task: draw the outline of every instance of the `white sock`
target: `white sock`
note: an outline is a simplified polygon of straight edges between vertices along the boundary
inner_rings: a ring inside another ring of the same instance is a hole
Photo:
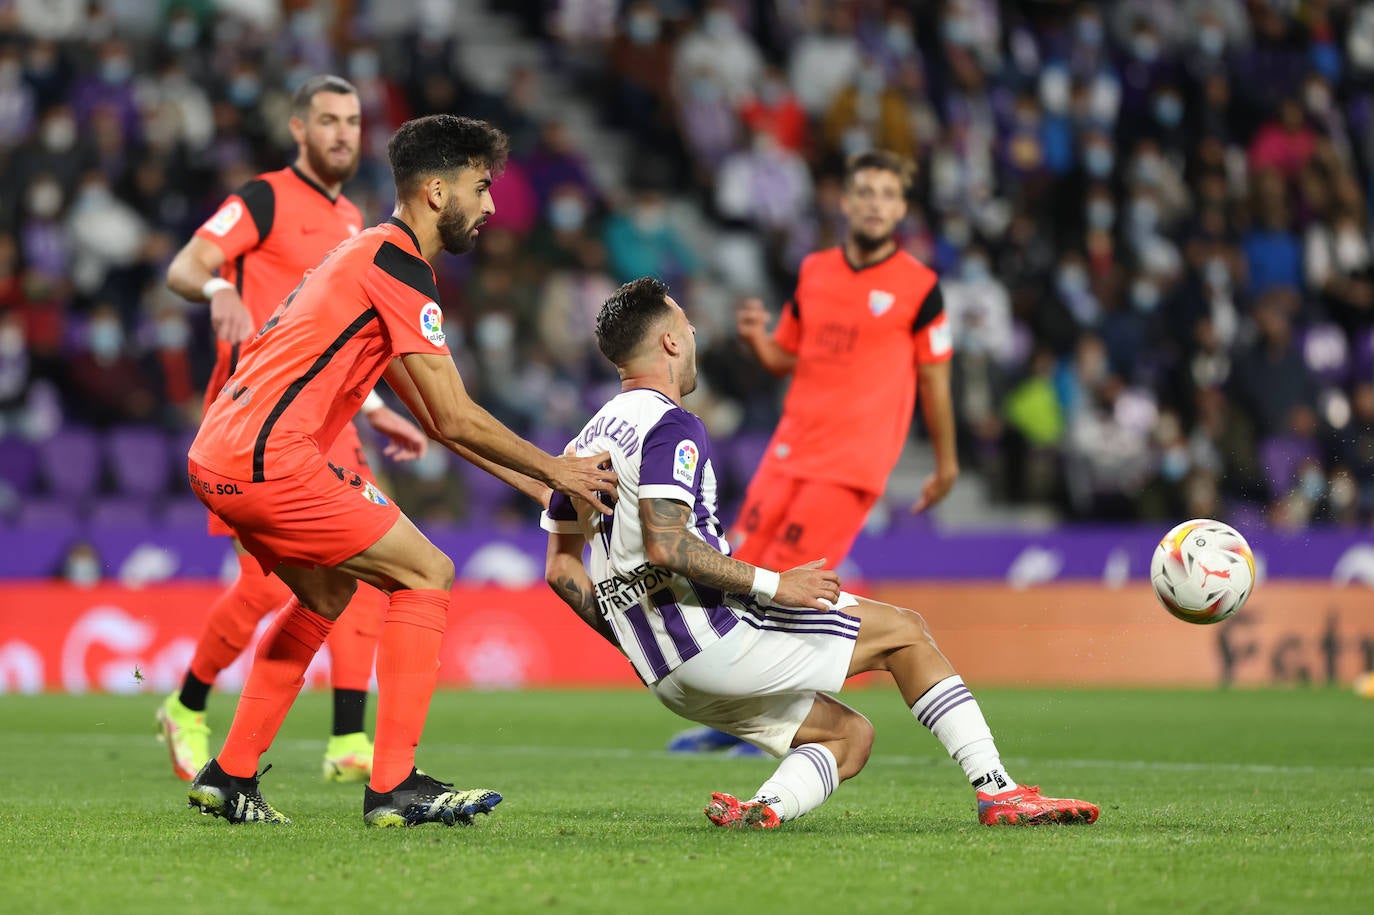
[[[963,770],[975,789],[993,794],[1008,790],[1016,784],[1005,772],[990,730],[976,701],[958,675],[939,681],[917,700],[911,709],[919,722],[929,728]]]
[[[822,744],[810,743],[794,748],[784,757],[776,770],[760,787],[752,800],[768,804],[784,821],[795,819],[816,808],[832,794],[839,781],[837,763],[831,751]]]

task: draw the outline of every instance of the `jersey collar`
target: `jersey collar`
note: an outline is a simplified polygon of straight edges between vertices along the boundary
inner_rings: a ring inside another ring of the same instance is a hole
[[[333,205],[337,202],[338,197],[332,195],[322,186],[308,176],[293,164],[289,168],[299,180],[324,197]]]
[[[860,265],[854,264],[849,258],[847,248],[842,243],[839,247],[843,260],[852,272],[857,273],[878,267],[884,264],[899,253],[902,249],[900,245],[895,246],[893,251],[881,259],[870,264]]]
[[[398,226],[404,230],[414,244],[417,255],[423,251],[416,235],[411,228],[405,222],[394,216],[388,218],[387,223]]]

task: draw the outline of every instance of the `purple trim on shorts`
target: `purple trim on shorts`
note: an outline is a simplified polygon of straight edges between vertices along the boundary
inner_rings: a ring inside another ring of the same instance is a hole
[[[650,599],[663,619],[665,630],[672,640],[676,652],[684,662],[700,652],[700,648],[692,634],[680,607],[674,600],[675,596],[670,588],[665,588],[651,595]]]
[[[838,610],[820,611],[802,608],[795,608],[781,607],[770,604],[759,604],[760,611],[773,615],[790,615],[813,616],[817,615],[838,617],[853,624],[856,629],[860,626],[861,620],[857,617],[851,616]]]
[[[973,698],[971,693],[964,684],[960,683],[947,688],[945,692],[935,698],[917,718],[925,726],[930,728],[951,708]]]
[[[793,754],[803,756],[810,761],[820,774],[824,790],[828,797],[835,789],[834,779],[824,753],[815,747],[808,745],[804,745],[793,750]]]
[[[758,618],[760,622],[767,623],[783,628],[803,626],[828,626],[857,635],[859,628],[857,619],[850,625],[850,618],[835,613],[803,610],[799,611],[790,611],[794,616],[787,616],[775,613],[771,607],[767,611],[755,605],[749,608],[751,613]]]
[[[738,618],[743,622],[759,630],[784,632],[794,634],[821,634],[845,638],[852,641],[857,641],[857,634],[846,630],[835,628],[826,628],[822,625],[804,626],[800,624],[785,626],[765,624],[748,616],[743,616]]]
[[[670,669],[660,649],[645,612],[641,606],[635,605],[624,612],[623,616],[629,622],[638,644],[656,680],[668,675]]]

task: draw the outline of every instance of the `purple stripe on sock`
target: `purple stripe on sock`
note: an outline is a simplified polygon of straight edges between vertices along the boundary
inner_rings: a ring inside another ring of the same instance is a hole
[[[625,611],[624,616],[630,624],[638,644],[656,679],[667,675],[669,668],[661,651],[643,608],[637,605]]]
[[[821,776],[823,787],[827,795],[833,793],[834,784],[830,770],[824,755],[820,750],[810,746],[798,747],[794,752],[805,756],[815,767]]]
[[[951,710],[965,703],[975,701],[971,693],[967,694],[941,709],[930,721],[927,727],[933,729],[940,719]]]
[[[933,715],[943,710],[946,705],[958,698],[965,695],[970,695],[967,689],[962,683],[952,686],[926,706],[924,710],[918,718],[923,725],[929,726],[929,721]]]
[[[666,588],[652,594],[651,600],[663,619],[665,629],[673,643],[674,649],[684,662],[699,653],[700,649],[688,626],[681,609],[674,599],[674,595],[671,589]]]

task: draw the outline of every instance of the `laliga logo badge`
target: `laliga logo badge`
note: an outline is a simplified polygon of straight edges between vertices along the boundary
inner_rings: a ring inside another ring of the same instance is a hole
[[[420,314],[420,329],[426,340],[437,347],[442,347],[446,341],[446,337],[443,328],[443,318],[442,311],[435,302],[427,302],[422,308]]]
[[[691,440],[682,440],[676,447],[673,473],[674,479],[688,487],[692,485],[699,456],[697,446]]]

